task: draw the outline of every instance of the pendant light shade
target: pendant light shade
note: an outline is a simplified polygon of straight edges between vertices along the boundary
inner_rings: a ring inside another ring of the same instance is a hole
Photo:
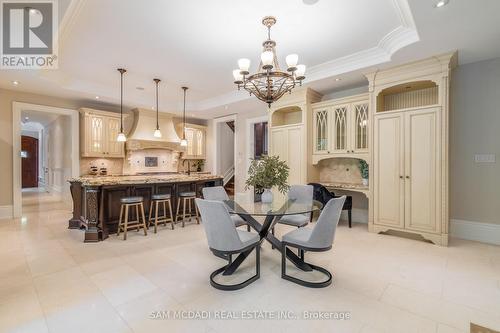
[[[127,140],[126,136],[123,131],[123,75],[126,71],[126,70],[122,68],[118,68],[117,70],[119,71],[120,75],[120,131],[117,137],[117,141],[120,142],[124,142]]]
[[[186,109],[186,94],[188,87],[182,87],[184,96],[183,109],[183,136],[180,142],[180,146],[186,147],[188,144],[188,143],[185,137],[186,123],[186,119],[185,115]]]
[[[154,79],[153,81],[155,82],[156,86],[156,128],[153,135],[157,138],[161,138],[162,136],[159,126],[159,112],[158,93],[158,88],[159,82],[162,80],[158,79]]]

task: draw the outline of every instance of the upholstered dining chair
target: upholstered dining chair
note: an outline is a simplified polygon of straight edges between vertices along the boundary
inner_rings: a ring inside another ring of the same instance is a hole
[[[313,198],[313,186],[307,185],[292,185],[288,192],[288,199],[294,200],[298,203],[312,204]],[[310,219],[310,214],[308,213],[306,214],[300,214],[286,215],[280,218],[277,223],[296,227],[300,228],[305,226],[309,223]],[[274,226],[271,231],[274,236]]]
[[[340,197],[341,196],[336,196],[334,192],[329,191],[326,187],[321,184],[317,183],[310,183],[307,185],[312,185],[314,189],[313,192],[313,199],[320,202],[324,205],[331,199]],[[346,210],[348,214],[348,224],[349,228],[352,228],[352,196],[347,195],[342,210]],[[310,219],[312,223],[313,216],[311,212]]]
[[[307,263],[313,270],[318,271],[326,275],[327,279],[321,282],[310,282],[286,274],[286,251],[287,247],[298,248],[302,260],[304,260],[304,251],[319,252],[331,250],[336,230],[345,199],[345,195],[339,198],[334,198],[328,201],[323,209],[317,222],[313,228],[300,228],[292,231],[284,235],[282,239],[282,278],[306,287],[317,288],[322,288],[328,286],[332,283],[332,275],[329,271],[322,267]]]
[[[207,200],[220,201],[229,200],[229,197],[223,186],[216,186],[214,187],[204,187],[202,190],[203,198]],[[247,225],[247,231],[250,231],[250,225],[238,215],[230,215],[236,227],[241,227],[239,226]]]
[[[260,238],[258,234],[236,229],[234,222],[231,218],[225,204],[219,201],[206,200],[197,198],[196,203],[201,215],[210,250],[218,257],[228,260],[228,264],[212,272],[210,276],[210,283],[214,288],[222,290],[237,290],[246,286],[260,278]],[[256,274],[243,282],[235,284],[221,284],[215,281],[215,277],[226,270],[232,262],[232,255],[248,251],[255,249],[256,257]]]

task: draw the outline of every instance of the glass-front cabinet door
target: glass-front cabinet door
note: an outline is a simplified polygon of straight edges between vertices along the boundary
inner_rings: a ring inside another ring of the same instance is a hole
[[[314,153],[319,154],[325,153],[329,153],[330,147],[329,137],[330,133],[330,128],[329,124],[330,112],[328,108],[324,108],[320,109],[314,110],[314,126],[313,130],[314,136]]]
[[[348,121],[349,113],[348,115],[349,105],[339,105],[333,107],[333,142],[332,153],[346,153],[348,149]]]
[[[354,128],[353,135],[353,145],[352,149],[356,152],[368,152],[368,123],[369,119],[368,114],[368,102],[363,103],[355,104],[352,105],[353,127]]]

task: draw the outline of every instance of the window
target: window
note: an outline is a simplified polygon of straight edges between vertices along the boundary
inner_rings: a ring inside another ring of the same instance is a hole
[[[268,122],[263,122],[259,123],[254,123],[254,159],[258,159],[262,157],[262,155],[268,155]]]

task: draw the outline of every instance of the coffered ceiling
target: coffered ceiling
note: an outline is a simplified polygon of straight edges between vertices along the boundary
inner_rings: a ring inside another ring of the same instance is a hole
[[[168,0],[60,0],[61,22],[60,26],[59,69],[48,71],[0,71],[0,87],[85,100],[95,103],[117,104],[119,95],[119,75],[115,68],[122,66],[128,69],[125,79],[125,103],[131,107],[152,107],[154,100],[154,76],[162,79],[160,101],[162,111],[179,112],[182,99],[181,85],[189,85],[188,102],[190,115],[205,118],[266,106],[248,98],[247,94],[236,91],[232,81],[231,70],[237,67],[237,58],[248,57],[252,62],[251,70],[256,69],[266,31],[260,22],[264,15],[275,15],[278,20],[272,31],[272,37],[277,43],[278,57],[284,66],[284,56],[291,53],[299,54],[299,62],[307,65],[307,84],[324,93],[365,83],[362,72],[371,68],[410,61],[458,48],[460,63],[466,63],[500,56],[500,20],[496,19],[500,8],[500,0],[451,0],[447,6],[434,8],[435,0],[320,0],[311,6],[300,0]],[[22,83],[14,88],[11,83],[14,79]]]

